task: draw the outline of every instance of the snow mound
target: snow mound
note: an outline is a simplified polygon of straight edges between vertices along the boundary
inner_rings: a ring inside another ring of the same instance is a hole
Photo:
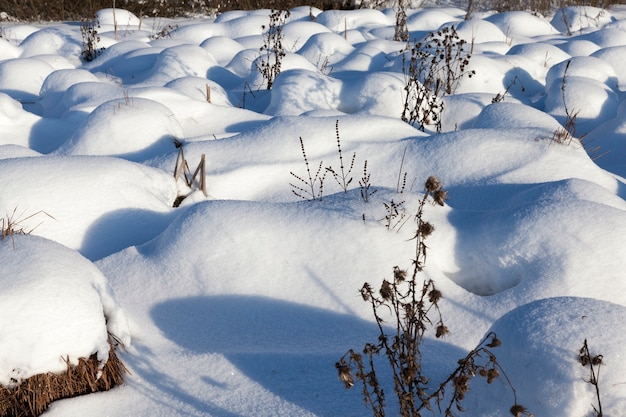
[[[577,32],[582,32],[588,29],[597,29],[615,20],[608,10],[589,6],[573,6],[560,9],[555,14],[550,23],[562,34],[573,34]]]
[[[27,129],[24,129],[24,126],[32,126],[40,120],[40,118],[24,110],[19,102],[15,100],[5,93],[0,93],[0,126],[2,130],[2,135],[0,139],[0,145],[11,144],[27,147],[30,145],[31,132]]]
[[[9,95],[13,98],[19,101],[37,101],[43,83],[46,77],[56,69],[44,61],[36,58],[20,58],[18,59],[10,59],[0,63],[0,91]],[[24,77],[25,72],[29,74],[29,77]]]
[[[541,36],[554,35],[556,32],[555,28],[546,20],[529,12],[521,11],[511,11],[490,16],[484,19],[494,24],[508,37],[529,37],[529,38]]]
[[[80,358],[87,358],[96,353],[99,361],[107,361],[109,352],[108,331],[126,345],[130,345],[130,334],[125,314],[120,307],[104,275],[90,262],[76,252],[52,241],[33,236],[13,235],[0,240],[0,256],[3,261],[3,271],[0,275],[0,331],[4,335],[0,340],[0,384],[8,387],[34,375],[48,372],[59,373],[67,370],[66,359],[75,366]]]
[[[34,234],[54,240],[79,251],[91,259],[102,257],[129,245],[140,243],[152,237],[161,230],[177,193],[177,187],[171,174],[116,158],[100,157],[63,157],[43,156],[36,157],[0,159],[0,174],[4,182],[0,192],[0,214],[9,215],[15,211],[15,220],[22,220],[22,226]],[[86,174],[90,174],[89,182],[84,180]]]
[[[170,151],[175,148],[174,140],[183,137],[183,132],[182,128],[170,109],[155,101],[137,97],[127,97],[106,102],[97,107],[88,117],[84,123],[74,135],[55,152],[60,155],[106,155],[119,156],[131,160],[144,160],[161,153]]]
[[[572,417],[585,417],[590,415],[597,400],[594,387],[588,383],[590,373],[589,366],[583,367],[579,359],[579,353],[586,339],[591,356],[603,355],[603,364],[599,366],[599,387],[603,409],[610,410],[611,416],[622,417],[626,415],[626,399],[623,394],[623,377],[626,372],[626,366],[623,359],[623,348],[626,338],[622,332],[605,333],[607,328],[621,328],[626,310],[624,306],[589,298],[558,297],[535,301],[509,312],[494,323],[490,330],[496,333],[503,345],[492,350],[518,393],[518,402],[538,416],[555,417],[566,415]],[[501,377],[490,385],[478,380],[472,384],[472,400],[465,403],[470,413],[487,417],[506,416],[513,402],[513,397]]]

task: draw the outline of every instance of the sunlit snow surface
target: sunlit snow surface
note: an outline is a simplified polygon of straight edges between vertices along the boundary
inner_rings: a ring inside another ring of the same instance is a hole
[[[545,18],[524,12],[484,13],[464,22],[465,11],[452,8],[409,10],[406,23],[412,38],[420,39],[433,30],[454,25],[473,53],[468,67],[476,76],[462,78],[455,94],[446,97],[441,134],[429,125],[424,133],[401,120],[405,81],[400,42],[393,42],[395,10],[322,11],[304,7],[293,9],[283,29],[286,56],[270,92],[258,70],[270,10],[230,12],[192,20],[142,19],[119,9],[98,12],[101,54],[92,62],[81,61],[83,42],[79,23],[3,23],[0,41],[0,212],[23,235],[7,236],[0,244],[0,384],[42,372],[63,370],[63,357],[106,356],[108,330],[128,345],[120,355],[130,371],[125,385],[109,392],[56,402],[46,415],[68,417],[103,416],[368,416],[358,388],[346,392],[333,365],[347,350],[377,340],[376,324],[357,291],[366,280],[376,287],[396,266],[411,268],[415,214],[425,178],[437,174],[450,194],[445,207],[426,205],[425,217],[434,224],[423,279],[432,278],[445,297],[440,306],[451,334],[443,339],[427,338],[423,349],[425,369],[435,385],[490,331],[495,331],[504,344],[494,351],[516,389],[518,401],[538,416],[590,416],[597,397],[576,357],[586,338],[592,351],[605,357],[599,381],[605,415],[626,416],[624,317],[626,313],[626,103],[626,9],[569,8]],[[470,416],[506,416],[514,398],[502,380],[488,386],[478,379],[464,402]],[[313,176],[318,166],[339,169],[337,128],[345,169],[351,169],[347,193],[327,172],[321,201],[307,201],[294,194],[295,175],[308,179],[300,138]],[[208,197],[173,176],[181,143],[192,173],[204,154]],[[568,115],[576,114],[578,139],[562,145],[551,140]],[[399,203],[404,217],[387,228],[385,203]],[[373,193],[365,203],[359,185],[366,161]],[[190,194],[177,209],[173,207],[176,196]]]

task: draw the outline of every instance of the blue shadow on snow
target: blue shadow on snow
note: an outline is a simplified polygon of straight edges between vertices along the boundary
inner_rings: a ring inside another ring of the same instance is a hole
[[[364,407],[359,385],[348,391],[338,379],[334,364],[351,348],[360,351],[366,342],[376,342],[379,330],[375,324],[350,315],[337,313],[314,307],[258,296],[222,295],[218,296],[201,296],[169,300],[155,306],[151,312],[152,319],[168,338],[183,348],[198,353],[220,353],[245,374],[278,396],[319,416],[361,416],[368,412]],[[423,347],[425,372],[435,381],[441,381],[445,373],[454,369],[457,359],[466,354],[460,349],[442,342],[426,340]],[[378,373],[388,388],[393,392],[386,363],[380,362]],[[207,376],[209,385],[213,381]]]

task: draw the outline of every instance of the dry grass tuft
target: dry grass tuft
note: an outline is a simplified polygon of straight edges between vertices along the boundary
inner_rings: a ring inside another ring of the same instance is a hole
[[[61,374],[48,373],[35,375],[27,379],[17,382],[14,386],[8,387],[0,386],[0,417],[34,417],[43,414],[53,401],[101,391],[107,391],[123,382],[124,375],[128,371],[115,352],[115,346],[119,343],[110,343],[110,348],[109,357],[105,364],[99,362],[95,354],[87,359],[80,357],[78,365],[70,365],[69,358],[65,360],[67,364],[67,370]]]

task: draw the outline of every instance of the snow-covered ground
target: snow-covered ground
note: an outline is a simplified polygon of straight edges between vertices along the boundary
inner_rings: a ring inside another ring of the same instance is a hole
[[[107,353],[106,329],[128,343],[121,357],[130,371],[124,387],[54,403],[47,416],[218,416],[368,416],[358,388],[346,392],[336,374],[335,362],[349,349],[377,339],[376,323],[357,291],[366,280],[376,288],[395,266],[410,268],[415,248],[413,219],[426,177],[438,175],[450,195],[445,207],[427,205],[424,217],[435,225],[423,278],[432,279],[443,293],[442,311],[451,335],[426,340],[424,362],[436,384],[491,330],[504,343],[494,351],[516,389],[518,401],[538,416],[589,417],[597,403],[588,372],[576,359],[586,338],[592,352],[603,355],[599,384],[605,416],[626,416],[626,201],[626,9],[570,8],[547,19],[522,12],[478,15],[464,22],[464,10],[449,8],[410,10],[406,22],[413,40],[452,24],[473,51],[469,66],[476,76],[462,78],[454,94],[446,97],[441,134],[429,125],[424,133],[401,120],[405,82],[400,51],[406,44],[394,41],[394,10],[321,11],[304,7],[294,9],[282,30],[286,52],[281,71],[269,92],[257,67],[271,11],[229,12],[213,18],[191,20],[139,19],[120,10],[99,12],[98,47],[107,47],[94,61],[83,63],[80,23],[3,24],[0,44],[0,215],[30,236],[15,235],[0,242],[0,383],[59,368],[63,359]],[[307,179],[300,138],[313,174],[319,165],[340,169],[336,127],[346,169],[355,154],[347,192],[327,173],[321,201],[308,201],[294,195],[295,174]],[[503,380],[487,386],[478,378],[465,402],[468,416],[504,416],[513,403]],[[192,173],[205,154],[207,198],[197,188],[175,209],[176,196],[191,193],[182,178],[174,179],[178,151],[181,142]],[[585,138],[558,143],[551,139],[569,113],[577,114],[576,131]],[[366,162],[373,194],[364,202],[359,185]],[[401,208],[388,227],[385,218],[392,201]]]

